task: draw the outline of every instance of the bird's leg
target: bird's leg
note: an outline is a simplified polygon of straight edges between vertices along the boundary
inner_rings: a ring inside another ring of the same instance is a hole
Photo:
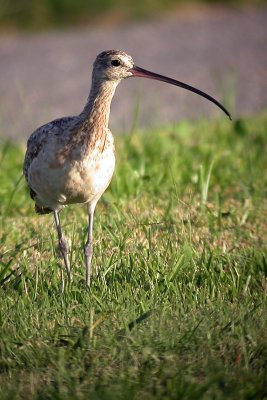
[[[56,209],[53,213],[54,213],[54,215],[57,231],[58,235],[59,247],[61,253],[63,257],[66,270],[69,282],[71,281],[71,277],[70,264],[68,254],[68,244],[66,240],[63,236],[61,226],[59,217],[58,212]]]
[[[86,277],[85,284],[87,288],[90,286],[91,263],[91,261],[93,253],[93,236],[92,238],[93,232],[93,221],[95,205],[93,206],[89,204],[88,205],[88,217],[89,215],[88,233],[87,240],[84,249],[86,268]]]

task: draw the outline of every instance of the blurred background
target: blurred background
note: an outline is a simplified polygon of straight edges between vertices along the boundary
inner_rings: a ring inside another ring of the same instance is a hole
[[[196,1],[154,0],[131,1],[113,0],[0,0],[0,136],[25,140],[34,129],[54,118],[78,113],[82,110],[90,88],[90,78],[93,61],[99,52],[109,49],[121,49],[132,55],[137,65],[191,84],[209,93],[225,104],[236,118],[265,110],[267,103],[267,2],[242,0],[216,1],[200,0]],[[110,125],[114,132],[128,132],[137,127],[148,127],[174,123],[179,119],[224,118],[215,106],[193,94],[165,84],[142,79],[129,79],[120,85],[113,100]]]

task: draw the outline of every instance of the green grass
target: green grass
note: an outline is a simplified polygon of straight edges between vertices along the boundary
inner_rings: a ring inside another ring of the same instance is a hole
[[[74,280],[62,296],[60,274],[62,263],[57,256],[57,240],[51,216],[37,216],[21,175],[24,151],[20,146],[2,142],[0,149],[1,266],[0,275],[0,335],[0,399],[207,399],[266,399],[266,335],[266,287],[267,265],[266,243],[267,177],[267,113],[256,117],[232,122],[228,120],[188,122],[116,138],[117,156],[116,172],[111,186],[97,206],[94,230],[95,243],[93,260],[94,272],[90,291],[84,289],[83,245],[86,235],[86,213],[84,207],[74,206],[62,211],[63,228],[70,241],[70,254]]]
[[[232,6],[236,7],[251,6],[251,0],[189,0],[145,0],[139,1],[105,0],[92,0],[88,1],[80,0],[40,0],[36,1],[28,0],[1,0],[0,17],[0,28],[4,29],[35,30],[50,28],[56,29],[72,25],[84,25],[88,24],[98,26],[100,22],[105,22],[109,24],[124,23],[130,20],[137,20],[160,16],[171,12],[182,7],[197,7],[201,5],[213,5],[215,4]],[[266,0],[253,0],[253,6],[259,6],[266,5]]]

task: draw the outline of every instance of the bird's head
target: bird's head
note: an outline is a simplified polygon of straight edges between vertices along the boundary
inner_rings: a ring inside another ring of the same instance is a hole
[[[135,65],[131,56],[122,51],[114,50],[109,50],[103,52],[98,55],[95,61],[93,71],[93,79],[111,81],[118,83],[122,80],[129,77],[142,77],[162,81],[185,89],[195,93],[207,99],[212,102],[218,107],[225,112],[228,117],[232,119],[230,114],[224,106],[210,95],[192,86],[182,82],[144,69]]]
[[[110,50],[102,52],[98,55],[94,63],[94,67],[93,72],[94,76],[103,80],[116,81],[118,82],[125,78],[132,76],[132,69],[134,65],[132,57],[124,52],[116,50]]]

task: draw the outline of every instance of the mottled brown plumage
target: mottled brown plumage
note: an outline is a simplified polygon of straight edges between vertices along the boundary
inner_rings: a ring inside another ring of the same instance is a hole
[[[63,236],[58,213],[62,207],[69,204],[80,203],[87,204],[89,218],[88,235],[84,250],[86,265],[86,287],[90,282],[90,272],[92,253],[92,234],[94,210],[97,202],[110,183],[114,170],[115,162],[113,138],[108,126],[111,102],[117,86],[121,80],[133,76],[150,78],[159,80],[179,86],[194,92],[206,98],[214,103],[230,116],[227,110],[217,101],[207,94],[184,83],[148,71],[134,65],[132,57],[121,51],[112,50],[103,52],[97,56],[93,69],[91,90],[86,104],[83,110],[79,115],[55,120],[37,129],[30,137],[27,144],[24,166],[24,174],[30,190],[30,194],[35,202],[35,209],[38,214],[53,212],[57,230],[59,243],[69,280],[71,276],[67,242]]]

